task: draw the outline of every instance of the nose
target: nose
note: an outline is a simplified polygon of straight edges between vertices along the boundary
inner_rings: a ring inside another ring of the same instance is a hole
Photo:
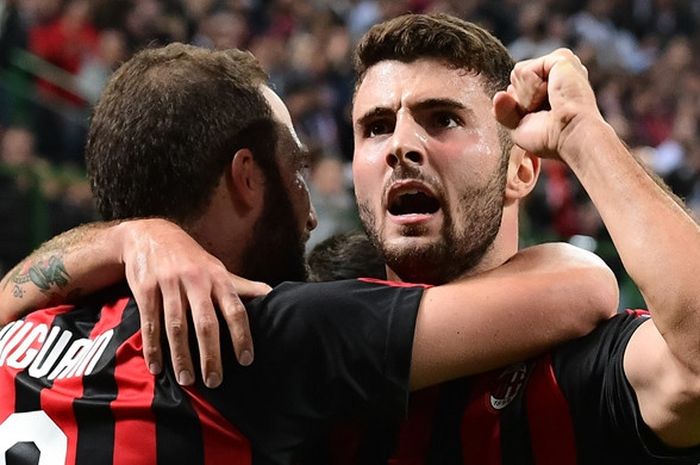
[[[423,165],[425,158],[425,148],[424,143],[426,136],[422,126],[417,123],[410,115],[404,113],[398,115],[393,133],[389,145],[389,152],[386,157],[386,162],[391,168],[395,168],[399,163],[408,164]]]

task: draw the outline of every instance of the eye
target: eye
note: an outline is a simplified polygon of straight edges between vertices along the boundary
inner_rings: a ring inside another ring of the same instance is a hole
[[[302,179],[307,182],[310,180],[311,172],[311,167],[309,163],[303,163],[300,167],[298,171],[299,174]]]
[[[393,122],[386,120],[376,120],[367,123],[365,127],[365,136],[370,138],[389,133],[393,130]]]
[[[457,127],[462,125],[461,119],[453,113],[449,112],[438,112],[433,115],[433,121],[434,127],[447,129]]]

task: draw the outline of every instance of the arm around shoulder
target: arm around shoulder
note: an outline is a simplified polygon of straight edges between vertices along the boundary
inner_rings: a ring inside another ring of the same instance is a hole
[[[412,388],[419,388],[458,377],[486,371],[531,357],[565,341],[585,335],[597,324],[615,314],[618,304],[618,289],[614,276],[607,266],[595,255],[566,244],[546,244],[523,250],[499,268],[448,285],[431,288],[425,293],[418,316],[414,341],[411,375]]]
[[[0,324],[4,324],[36,309],[68,302],[81,295],[115,283],[123,278],[123,265],[121,261],[121,250],[119,246],[121,231],[116,222],[99,222],[79,226],[48,241],[21,262],[3,278],[0,284]]]

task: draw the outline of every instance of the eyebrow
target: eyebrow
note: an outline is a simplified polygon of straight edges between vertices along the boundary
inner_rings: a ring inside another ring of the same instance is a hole
[[[473,111],[468,108],[462,103],[456,100],[449,98],[432,98],[421,101],[412,106],[412,110],[424,110],[436,108],[448,108],[471,112]]]
[[[429,98],[431,99],[422,100],[411,106],[411,111],[421,111],[439,108],[458,110],[469,113],[471,115],[473,111],[462,103],[456,100],[449,98]],[[380,117],[393,116],[395,112],[394,108],[386,107],[374,107],[358,118],[356,125],[358,127],[363,127],[372,119]]]
[[[394,113],[394,109],[387,107],[374,107],[368,111],[359,118],[355,124],[356,127],[361,128],[367,125],[370,120],[380,117],[392,116]]]

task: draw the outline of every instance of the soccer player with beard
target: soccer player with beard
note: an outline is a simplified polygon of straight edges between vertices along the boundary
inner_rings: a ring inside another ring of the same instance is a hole
[[[514,66],[504,47],[485,30],[452,17],[411,15],[387,21],[368,31],[357,50],[359,77],[353,112],[355,143],[354,171],[357,197],[368,233],[385,253],[390,278],[437,283],[491,269],[507,261],[517,250],[518,201],[530,190],[540,166],[536,155],[564,160],[577,175],[599,209],[628,270],[644,294],[653,318],[632,311],[615,317],[587,337],[565,344],[545,356],[479,377],[462,380],[413,396],[408,419],[387,436],[367,435],[358,454],[364,460],[383,461],[393,452],[393,463],[440,463],[513,464],[698,463],[700,456],[699,402],[700,398],[700,305],[696,282],[700,260],[700,230],[678,201],[637,162],[601,117],[583,65],[566,49]],[[337,463],[359,457],[340,452]],[[510,130],[513,147],[498,122]],[[423,363],[421,355],[414,352],[413,363]]]
[[[163,310],[170,318],[165,330],[172,339],[186,334],[185,323],[171,318],[181,312],[180,289],[198,313],[194,326],[202,344],[214,335],[216,353],[223,342],[224,360],[214,361],[202,349],[205,384],[192,385],[194,369],[182,365],[182,346],[173,350],[174,364],[153,378],[144,357],[158,341],[143,342],[153,338],[155,326],[139,314],[136,302],[123,287],[92,294],[74,306],[46,307],[0,329],[0,454],[9,463],[170,463],[291,463],[306,444],[324,432],[332,418],[362,409],[392,418],[405,409],[407,390],[512,361],[584,332],[615,308],[616,289],[609,271],[595,258],[567,246],[540,246],[521,252],[499,268],[476,278],[425,290],[422,286],[395,286],[359,280],[319,284],[285,283],[246,306],[257,352],[255,364],[244,369],[237,363],[227,332],[219,332],[216,320],[202,321],[202,308],[214,313],[212,298],[221,308],[243,365],[252,362],[245,331],[246,313],[235,305],[229,270],[272,282],[304,278],[303,241],[316,223],[301,172],[305,153],[296,137],[287,108],[265,82],[265,75],[249,54],[238,51],[214,52],[178,44],[140,52],[115,73],[94,113],[86,153],[93,188],[102,214],[112,220],[158,215],[168,217],[197,239],[202,267],[225,270],[203,284],[199,275],[161,281]],[[31,292],[71,283],[83,268],[94,286],[122,276],[122,259],[135,265],[127,273],[134,281],[152,279],[148,251],[165,263],[180,251],[164,251],[161,244],[192,250],[191,238],[163,219],[85,227],[46,246],[47,262],[24,262],[1,285],[14,301],[31,300]],[[120,245],[141,245],[127,258]],[[604,290],[591,302],[585,296],[600,287]],[[569,284],[552,290],[552,279]],[[571,308],[562,312],[559,307],[573,299]],[[515,315],[510,310],[513,303],[523,308]],[[255,262],[262,257],[271,270]],[[153,237],[139,233],[158,230]]]
[[[562,160],[571,167],[596,204],[627,269],[644,294],[653,318],[630,311],[605,322],[589,336],[563,345],[544,356],[468,380],[460,380],[413,396],[408,419],[386,438],[396,440],[391,463],[546,464],[698,464],[700,456],[700,294],[696,283],[700,262],[700,229],[676,196],[634,158],[600,114],[583,65],[568,49],[514,65],[505,48],[485,30],[453,17],[409,15],[374,26],[363,38],[355,51],[358,80],[353,109],[355,151],[353,165],[356,194],[366,232],[386,258],[390,278],[435,284],[496,267],[517,251],[518,205],[524,183],[537,175],[540,156]]]

